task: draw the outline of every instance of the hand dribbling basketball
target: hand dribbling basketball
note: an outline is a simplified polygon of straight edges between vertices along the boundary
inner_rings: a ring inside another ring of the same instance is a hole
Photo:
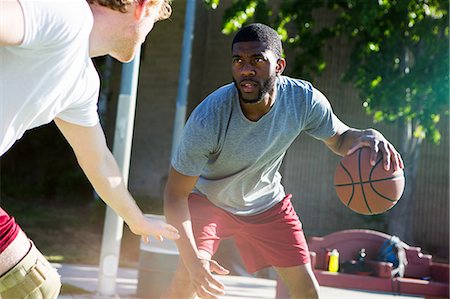
[[[402,169],[391,166],[388,171],[385,169],[382,156],[379,152],[374,165],[371,162],[372,149],[368,147],[361,147],[349,155],[343,157],[337,166],[335,174],[334,181],[336,192],[342,203],[352,210],[360,214],[369,215],[381,214],[394,206],[400,198],[404,189],[405,181]]]

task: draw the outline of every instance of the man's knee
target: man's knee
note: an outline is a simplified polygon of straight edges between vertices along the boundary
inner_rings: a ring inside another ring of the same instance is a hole
[[[291,299],[315,299],[319,298],[319,285],[310,266],[310,263],[304,265],[295,267],[283,268],[276,268],[282,279],[287,288],[289,295]]]
[[[296,289],[292,290],[292,293],[290,293],[291,299],[318,299],[319,297],[319,289],[314,285],[306,285],[304,288],[300,289]]]
[[[20,299],[24,298],[31,299],[56,299],[60,291],[61,285],[60,277],[56,270],[43,256],[33,244],[31,249],[23,259],[19,263],[0,278],[0,292],[1,298],[15,298]]]

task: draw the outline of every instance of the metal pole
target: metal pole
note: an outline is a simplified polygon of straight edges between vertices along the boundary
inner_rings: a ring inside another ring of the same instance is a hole
[[[121,170],[125,185],[129,184],[128,183],[129,168],[130,160],[135,111],[140,59],[140,48],[131,62],[123,64],[122,68],[121,85],[118,104],[113,149],[113,154]],[[109,207],[107,207],[105,218],[103,234],[100,260],[99,279],[97,291],[97,298],[118,298],[116,291],[116,280],[119,262],[120,248],[123,231],[123,220]]]
[[[185,26],[183,38],[182,53],[178,89],[174,122],[174,126],[171,155],[173,156],[175,152],[181,136],[185,122],[187,106],[187,101],[190,78],[190,65],[192,53],[192,41],[194,36],[195,12],[196,5],[195,0],[188,0],[186,4],[185,22]]]

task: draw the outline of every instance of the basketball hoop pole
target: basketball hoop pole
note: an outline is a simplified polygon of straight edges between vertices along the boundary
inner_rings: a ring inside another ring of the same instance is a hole
[[[113,153],[122,172],[125,184],[128,183],[129,166],[135,110],[140,58],[140,48],[136,54],[134,60],[129,63],[123,64],[122,68],[121,87],[118,106],[114,140]],[[111,208],[107,207],[105,218],[100,260],[99,279],[97,290],[97,298],[118,298],[116,291],[116,280],[119,262],[120,248],[123,231],[123,221]],[[182,53],[182,64],[180,68],[180,76],[173,138],[172,153],[178,142],[184,123],[186,112],[187,97],[189,82],[190,61],[194,26],[196,0],[188,0],[186,4],[185,29],[184,31]]]
[[[185,25],[183,37],[182,52],[181,62],[176,103],[176,108],[174,120],[174,125],[172,143],[171,157],[173,157],[181,136],[185,123],[187,108],[187,102],[190,79],[190,67],[192,52],[192,44],[194,36],[196,0],[188,0],[186,4],[185,21]]]
[[[128,184],[129,169],[135,112],[137,90],[140,59],[140,49],[139,47],[132,62],[122,64],[121,86],[119,95],[113,147],[113,154],[121,171],[124,181],[124,185]],[[116,291],[116,280],[119,262],[121,241],[123,232],[123,220],[108,206],[106,211],[103,234],[99,270],[99,280],[97,290],[97,298],[118,298]]]

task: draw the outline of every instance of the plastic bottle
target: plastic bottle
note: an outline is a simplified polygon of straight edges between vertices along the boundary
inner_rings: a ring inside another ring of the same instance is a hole
[[[329,264],[329,260],[331,253],[331,249],[326,248],[328,249],[326,249],[325,259],[325,263],[324,264],[327,271],[328,269]]]
[[[358,263],[362,265],[364,265],[366,256],[366,253],[365,248],[361,248],[358,254]]]
[[[336,250],[338,249],[333,249],[330,254],[328,269],[329,272],[338,272],[339,268],[339,252]]]

